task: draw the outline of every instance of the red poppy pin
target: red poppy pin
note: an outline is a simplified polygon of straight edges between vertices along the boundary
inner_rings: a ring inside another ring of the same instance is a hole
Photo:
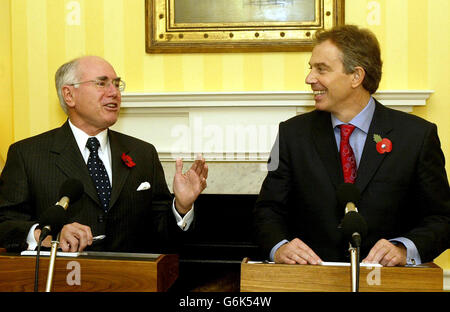
[[[124,152],[121,157],[121,158],[125,165],[129,167],[130,168],[134,167],[137,164],[135,163],[134,163],[132,159],[128,154],[127,156]]]
[[[374,140],[377,144],[376,143],[376,148],[379,153],[382,154],[387,152],[388,153],[392,151],[392,142],[387,138],[383,138],[379,135],[378,134],[374,134]]]

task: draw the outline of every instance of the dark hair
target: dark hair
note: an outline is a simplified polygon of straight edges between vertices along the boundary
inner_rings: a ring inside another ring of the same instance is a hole
[[[354,73],[355,67],[360,66],[365,70],[365,77],[362,84],[364,88],[372,94],[378,89],[382,74],[382,63],[379,43],[376,37],[370,30],[359,28],[353,25],[338,26],[326,31],[320,31],[316,32],[314,39],[315,46],[328,40],[332,42],[342,53],[342,62],[346,73]]]

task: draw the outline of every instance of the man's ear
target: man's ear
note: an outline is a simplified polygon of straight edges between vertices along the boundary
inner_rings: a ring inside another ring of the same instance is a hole
[[[61,92],[62,90],[62,95],[68,107],[72,107],[75,105],[73,93],[72,91],[73,91],[71,87],[66,85],[62,87]]]
[[[352,87],[355,88],[362,84],[363,80],[364,82],[365,75],[365,71],[362,67],[356,66],[353,73],[352,83]]]

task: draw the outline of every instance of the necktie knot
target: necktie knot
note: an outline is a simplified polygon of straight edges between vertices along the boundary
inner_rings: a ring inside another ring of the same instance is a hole
[[[97,152],[100,145],[100,143],[96,137],[89,137],[87,141],[86,146],[91,153],[93,152]]]
[[[350,136],[354,130],[355,128],[355,126],[350,124],[345,124],[347,125],[342,125],[340,126],[341,134],[341,140],[348,142]]]

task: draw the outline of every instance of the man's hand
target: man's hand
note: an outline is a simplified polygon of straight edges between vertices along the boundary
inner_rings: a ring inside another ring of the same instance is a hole
[[[283,245],[275,252],[274,259],[276,263],[295,264],[320,264],[322,261],[315,253],[312,249],[299,239],[296,238],[291,241]]]
[[[65,252],[75,252],[84,250],[87,246],[92,244],[93,238],[91,230],[89,226],[82,225],[76,222],[74,223],[65,225],[62,229],[61,232],[59,243],[60,248]],[[42,241],[41,245],[44,247],[51,247],[52,236],[48,236]],[[41,233],[41,229],[36,229],[34,232],[35,239],[38,241]]]
[[[190,169],[184,174],[182,172],[183,163],[181,159],[176,159],[176,172],[174,177],[173,186],[175,197],[175,201],[176,209],[182,214],[186,214],[191,209],[194,202],[202,191],[206,188],[207,184],[206,181],[208,173],[208,167],[203,157],[198,158],[200,159],[195,160]]]
[[[379,263],[384,266],[395,266],[399,265],[401,266],[406,265],[406,260],[407,254],[406,247],[400,243],[395,245],[385,239],[380,239],[374,246],[370,251],[367,257],[362,261],[365,263]]]
[[[83,251],[87,246],[92,244],[93,240],[93,236],[91,230],[89,226],[84,225],[74,222],[75,223],[68,224],[63,227],[61,231],[60,240],[60,246],[63,252],[72,252]]]
[[[51,246],[52,236],[48,235],[41,243],[41,246],[50,248]],[[34,231],[34,237],[37,243],[38,242],[41,234],[41,230],[37,228]]]

